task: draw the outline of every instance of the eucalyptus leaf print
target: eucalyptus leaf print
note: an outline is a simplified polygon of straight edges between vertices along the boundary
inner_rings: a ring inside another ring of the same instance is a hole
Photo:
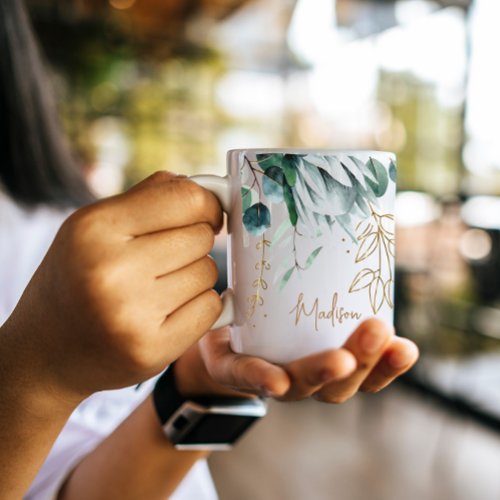
[[[373,158],[370,158],[367,164],[367,166],[370,171],[376,179],[376,183],[367,178],[367,182],[376,196],[379,197],[383,196],[387,190],[389,178],[387,171],[383,164],[379,161]]]
[[[273,203],[280,203],[283,201],[284,197],[283,187],[284,183],[284,177],[283,170],[276,166],[272,166],[265,170],[265,174],[263,177],[263,191],[266,196],[267,200]]]
[[[314,250],[311,253],[306,260],[304,267],[304,269],[308,269],[312,264],[322,249],[322,247],[319,247]]]
[[[391,180],[395,183],[397,180],[397,171],[395,163],[394,163],[391,158],[389,169],[389,176]]]
[[[251,206],[252,202],[252,190],[248,187],[244,186],[241,188],[242,204],[242,211],[244,212]]]
[[[323,242],[314,246],[305,245],[306,241],[322,238],[334,228],[347,236],[357,248],[353,253],[356,263],[361,263],[383,251],[391,258],[394,254],[394,242],[390,214],[378,215],[379,199],[387,192],[390,182],[395,182],[396,175],[394,163],[388,158],[387,167],[380,161],[371,157],[364,161],[355,156],[341,156],[330,154],[301,154],[271,152],[242,157],[241,178],[245,180],[242,189],[242,221],[249,238],[260,238],[257,249],[262,253],[258,268],[259,278],[254,281],[256,292],[253,301],[254,309],[263,302],[262,291],[266,289],[263,283],[267,283],[264,276],[271,266],[265,257],[266,245],[277,249],[290,248],[291,252],[286,258],[286,267],[277,263],[273,281],[282,289],[292,280],[296,279],[315,265],[327,251]],[[385,276],[364,265],[353,281],[349,291],[353,293],[365,290],[370,294],[372,308],[378,310],[385,303],[391,303],[392,276]],[[274,218],[273,206],[282,207],[277,213],[286,215],[285,219],[280,215],[276,224]]]
[[[279,284],[279,290],[282,290],[288,282],[292,275],[295,270],[295,267],[292,267],[286,271],[282,277]]]
[[[269,210],[263,203],[259,202],[247,208],[244,213],[243,218],[243,222],[245,227],[248,232],[254,236],[258,236],[262,235],[271,224],[270,214]]]

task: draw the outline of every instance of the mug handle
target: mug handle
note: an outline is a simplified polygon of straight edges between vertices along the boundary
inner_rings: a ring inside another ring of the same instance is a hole
[[[231,189],[229,176],[203,175],[190,176],[189,179],[211,192],[216,196],[219,201],[224,212],[229,215],[231,207]],[[235,319],[235,309],[234,294],[232,289],[228,288],[221,294],[222,304],[222,311],[219,317],[210,329],[216,329],[233,324]]]

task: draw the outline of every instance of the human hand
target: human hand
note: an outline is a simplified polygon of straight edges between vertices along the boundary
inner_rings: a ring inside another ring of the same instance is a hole
[[[341,349],[325,351],[279,366],[258,358],[234,353],[229,346],[229,328],[209,332],[176,362],[176,372],[179,388],[185,394],[209,393],[216,394],[236,394],[233,392],[271,396],[284,401],[300,400],[312,396],[319,400],[330,403],[342,403],[352,397],[359,391],[376,392],[387,386],[397,377],[411,368],[418,358],[418,348],[410,340],[394,336],[393,331],[378,319],[370,319],[360,325]]]
[[[78,210],[65,221],[43,261],[30,282],[14,312],[6,324],[11,339],[19,345],[20,361],[31,366],[52,392],[65,397],[82,398],[97,390],[123,387],[146,379],[159,372],[207,331],[221,313],[220,298],[212,289],[217,277],[216,267],[208,254],[213,245],[214,233],[220,229],[222,218],[219,203],[213,195],[187,179],[160,171],[123,194],[103,200]]]

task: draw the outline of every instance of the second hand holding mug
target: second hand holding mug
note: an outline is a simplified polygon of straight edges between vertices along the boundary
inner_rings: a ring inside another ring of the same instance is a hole
[[[223,294],[224,310],[215,327],[231,324],[231,345],[235,352],[256,356],[278,363],[285,363],[322,350],[341,347],[358,324],[369,317],[376,316],[391,325],[393,321],[394,256],[394,208],[396,185],[395,157],[392,153],[372,151],[356,151],[269,149],[229,150],[227,157],[227,176],[199,175],[190,178],[215,194],[228,216],[228,275],[229,289]]]

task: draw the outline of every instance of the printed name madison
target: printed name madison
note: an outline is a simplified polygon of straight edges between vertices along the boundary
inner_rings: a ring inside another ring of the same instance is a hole
[[[308,317],[312,317],[314,321],[315,330],[318,331],[318,321],[327,320],[331,322],[332,327],[335,327],[337,323],[340,324],[347,320],[361,320],[362,314],[358,312],[345,310],[347,309],[338,305],[338,294],[336,291],[332,296],[331,307],[328,309],[320,309],[319,300],[320,299],[316,298],[309,309],[308,309],[304,303],[304,294],[300,292],[295,307],[291,310],[289,314],[295,314],[295,325],[297,325],[303,316]]]

